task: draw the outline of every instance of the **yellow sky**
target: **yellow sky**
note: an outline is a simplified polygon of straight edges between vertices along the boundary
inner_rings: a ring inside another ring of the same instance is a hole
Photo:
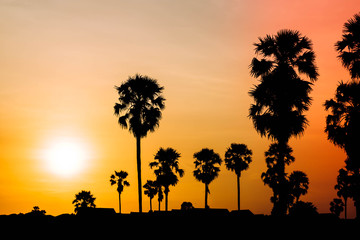
[[[142,140],[143,183],[155,178],[148,166],[159,147],[172,147],[181,153],[180,165],[186,172],[176,187],[169,188],[169,208],[179,208],[182,201],[191,201],[196,208],[204,206],[204,186],[193,178],[193,153],[205,147],[212,148],[223,157],[226,149],[232,142],[245,143],[254,151],[253,162],[241,178],[241,207],[257,213],[270,213],[272,206],[270,202],[271,190],[261,182],[260,175],[266,168],[264,156],[270,142],[258,136],[247,116],[252,100],[247,93],[256,81],[250,77],[248,67],[254,55],[253,44],[261,36],[272,34],[283,28],[296,29],[313,40],[320,76],[311,95],[314,101],[308,114],[309,126],[303,137],[291,141],[296,160],[287,171],[300,170],[308,174],[310,181],[310,191],[302,200],[312,201],[321,212],[329,212],[329,203],[336,195],[334,188],[338,169],[344,165],[345,154],[327,141],[324,132],[325,122],[324,101],[332,97],[338,81],[349,79],[348,75],[336,58],[334,43],[341,38],[342,24],[359,10],[357,1],[279,1],[202,0],[196,1],[145,0],[125,1],[106,0],[50,1],[0,0],[0,214],[28,212],[36,205],[54,215],[73,211],[72,200],[79,190],[90,190],[96,198],[96,206],[117,208],[117,193],[115,187],[110,187],[109,178],[115,169],[128,171],[130,185],[122,195],[122,212],[137,211],[136,151],[134,138],[128,131],[120,128],[113,113],[113,106],[117,99],[117,94],[113,87],[136,73],[144,74],[156,79],[165,89],[166,107],[158,130]],[[55,139],[70,139],[83,145],[89,156],[83,170],[73,177],[64,178],[50,172],[41,154]],[[236,209],[236,177],[222,166],[219,178],[210,184],[209,206],[217,208]],[[143,196],[143,209],[148,210],[148,198]]]

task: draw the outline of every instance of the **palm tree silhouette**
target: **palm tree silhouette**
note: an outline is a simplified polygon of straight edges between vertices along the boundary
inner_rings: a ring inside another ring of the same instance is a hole
[[[76,194],[75,197],[75,201],[74,199],[72,203],[75,205],[75,213],[77,213],[78,212],[80,208],[95,208],[96,206],[94,202],[96,198],[94,198],[90,191],[86,191],[82,190],[82,191]]]
[[[120,170],[122,171],[118,172],[116,170],[114,175],[113,173],[110,177],[110,180],[111,186],[117,184],[117,189],[119,196],[119,213],[121,213],[121,193],[123,192],[124,186],[130,186],[129,182],[125,180],[128,175],[129,174],[125,171]]]
[[[326,110],[330,112],[326,119],[326,126],[325,131],[328,135],[328,139],[335,145],[345,150],[347,156],[346,165],[346,169],[353,173],[351,178],[357,180],[352,182],[351,193],[356,209],[356,217],[360,219],[360,184],[357,182],[360,182],[360,152],[358,148],[360,145],[360,118],[360,57],[360,15],[356,14],[344,24],[342,39],[335,44],[336,49],[339,54],[338,56],[345,68],[349,70],[352,81],[347,83],[341,82],[338,84],[334,98],[326,101],[324,105]]]
[[[244,144],[238,144],[232,143],[230,147],[227,150],[225,154],[225,160],[224,158],[226,168],[231,171],[234,171],[237,177],[237,199],[238,211],[240,211],[240,182],[241,172],[248,169],[250,162],[251,164],[252,158],[252,151]]]
[[[165,107],[164,103],[165,99],[162,95],[163,87],[159,86],[156,80],[148,77],[136,74],[134,77],[129,77],[127,81],[120,85],[115,87],[119,95],[119,103],[115,103],[114,109],[115,115],[119,117],[118,120],[119,125],[123,128],[128,128],[131,133],[136,137],[137,156],[138,190],[139,208],[139,212],[142,212],[142,205],[141,162],[141,139],[147,136],[148,132],[153,132],[159,125],[162,114],[161,112]]]
[[[252,76],[260,79],[260,83],[253,88],[249,93],[254,99],[255,103],[251,105],[249,112],[249,116],[252,120],[255,128],[261,136],[265,136],[277,142],[280,148],[279,165],[279,208],[276,214],[283,215],[287,213],[286,194],[285,165],[282,153],[291,137],[301,135],[304,131],[307,124],[307,120],[303,112],[309,109],[311,102],[309,95],[312,89],[312,83],[316,81],[318,76],[317,68],[315,65],[315,54],[312,49],[312,43],[306,36],[302,36],[298,31],[288,30],[280,30],[276,35],[272,36],[268,35],[264,38],[259,38],[259,43],[255,43],[255,53],[261,56],[261,59],[253,58],[250,67]],[[301,79],[301,76],[307,77],[308,80]]]
[[[356,79],[360,78],[360,56],[359,52],[360,48],[360,14],[356,14],[344,24],[342,39],[335,44],[336,49],[339,53],[338,57],[341,61],[344,67],[348,69],[350,73],[352,79]]]
[[[295,199],[295,203],[297,203],[298,202],[301,195],[306,195],[309,187],[309,180],[307,176],[304,172],[300,171],[294,171],[290,174],[289,178],[290,190],[291,194]]]
[[[296,159],[292,155],[293,150],[290,146],[286,145],[285,148],[280,148],[279,143],[272,143],[269,148],[269,150],[265,152],[265,159],[267,166],[267,171],[262,173],[261,177],[265,185],[268,185],[273,191],[273,195],[270,199],[273,204],[272,214],[277,214],[279,207],[279,196],[280,188],[281,170],[278,163],[281,156],[283,158],[284,164],[288,165]],[[286,183],[284,189],[288,195],[289,194],[288,181],[285,173],[285,179]],[[290,196],[287,196],[286,201],[287,199],[287,205],[292,201]]]
[[[144,194],[148,196],[150,200],[150,210],[152,213],[152,200],[154,197],[158,192],[158,184],[155,182],[157,181],[147,180],[146,184],[142,187],[146,190],[144,190]]]
[[[180,158],[180,154],[175,150],[171,148],[164,149],[160,148],[154,157],[155,161],[151,162],[149,165],[151,169],[155,168],[154,172],[157,178],[157,182],[162,186],[164,186],[165,200],[165,211],[168,211],[168,199],[169,187],[170,185],[175,186],[179,180],[176,174],[178,174],[182,178],[184,174],[184,170],[179,168],[179,164],[178,159]]]
[[[330,209],[331,213],[335,214],[338,218],[340,215],[340,214],[344,209],[344,202],[343,204],[342,199],[334,198],[332,202],[330,202]],[[346,217],[345,218],[346,220]]]
[[[220,158],[219,154],[215,153],[212,149],[205,148],[200,151],[194,154],[194,158],[196,159],[194,162],[195,166],[195,170],[193,172],[194,177],[199,181],[205,184],[205,208],[208,209],[209,207],[207,203],[208,197],[208,193],[210,193],[208,185],[218,176],[220,170],[220,166],[222,162],[221,158]]]
[[[347,170],[342,168],[342,169],[339,170],[339,173],[337,177],[337,183],[334,188],[338,191],[337,192],[338,197],[342,197],[344,200],[345,219],[347,219],[347,202],[348,198],[352,196],[352,182],[352,178]]]

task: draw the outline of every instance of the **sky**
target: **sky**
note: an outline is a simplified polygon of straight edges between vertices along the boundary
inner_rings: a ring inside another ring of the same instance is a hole
[[[149,165],[160,147],[172,147],[182,154],[179,163],[186,173],[176,186],[169,189],[169,209],[179,209],[182,201],[192,202],[195,207],[204,207],[204,185],[193,178],[194,163],[193,154],[206,147],[214,149],[222,158],[231,143],[245,143],[253,152],[253,160],[248,170],[241,174],[241,209],[250,209],[254,214],[270,214],[272,206],[270,202],[271,189],[263,184],[260,176],[266,169],[264,154],[271,142],[257,133],[248,117],[248,111],[252,100],[248,92],[258,81],[249,75],[249,65],[255,54],[253,44],[267,34],[273,34],[282,29],[298,30],[312,40],[320,75],[311,92],[313,103],[306,115],[310,123],[303,135],[290,141],[296,161],[285,171],[301,170],[308,175],[310,182],[308,194],[299,199],[312,202],[321,213],[329,212],[329,204],[336,195],[334,188],[338,170],[344,166],[345,153],[330,143],[324,131],[326,113],[323,106],[325,100],[333,98],[338,81],[351,79],[348,72],[342,67],[334,47],[335,42],[341,39],[343,24],[360,10],[359,0],[275,0],[271,1],[219,0],[178,1],[162,0],[76,0],[0,0],[0,214],[25,213],[38,206],[49,214],[55,215],[74,212],[72,202],[79,191],[89,189],[96,199],[96,207],[111,207],[118,211],[118,196],[115,187],[110,186],[109,177],[114,171],[127,170],[130,184],[122,194],[122,212],[138,211],[136,160],[136,142],[132,134],[118,125],[112,109],[118,97],[114,88],[138,73],[154,78],[164,87],[165,107],[159,128],[142,140],[142,181],[156,178]],[[227,170],[223,164],[218,178],[210,184],[209,207],[233,210],[237,208],[235,173]],[[54,161],[54,152],[75,163],[66,174]],[[353,202],[348,203],[348,217],[355,217]],[[143,194],[143,210],[149,211],[149,199]],[[69,148],[73,154],[63,155]]]

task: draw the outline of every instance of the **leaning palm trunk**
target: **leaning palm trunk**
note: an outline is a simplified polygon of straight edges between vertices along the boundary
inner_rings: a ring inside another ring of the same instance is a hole
[[[240,174],[238,175],[237,176],[237,203],[238,211],[240,211],[240,176],[242,174]]]

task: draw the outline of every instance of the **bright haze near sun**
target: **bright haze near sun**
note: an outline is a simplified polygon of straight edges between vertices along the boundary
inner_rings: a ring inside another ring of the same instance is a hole
[[[60,177],[65,177],[69,178],[83,171],[86,165],[86,161],[89,156],[85,145],[80,142],[70,138],[61,138],[52,140],[49,144],[44,150],[43,155],[43,159],[45,162],[46,169],[52,173]]]

